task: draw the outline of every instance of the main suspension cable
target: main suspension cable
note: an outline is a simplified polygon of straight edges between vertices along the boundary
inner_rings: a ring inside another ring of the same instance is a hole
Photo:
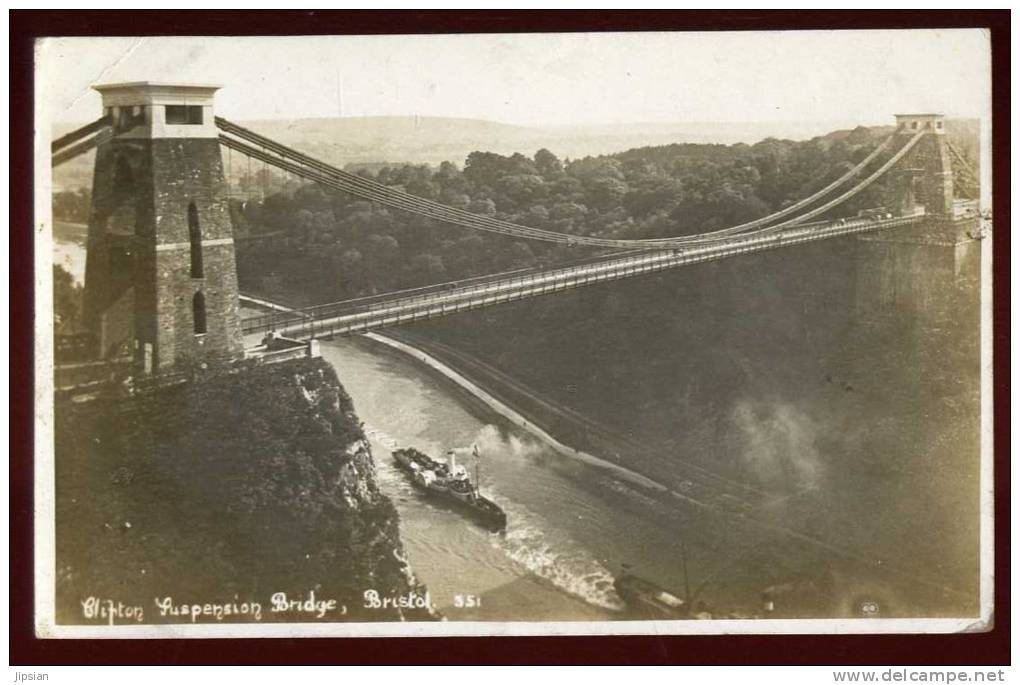
[[[691,245],[708,243],[739,233],[752,233],[752,229],[792,213],[814,202],[855,176],[888,147],[893,136],[888,137],[856,166],[816,193],[772,215],[736,226],[696,235],[654,239],[611,239],[572,235],[537,229],[476,214],[421,198],[334,167],[218,117],[216,123],[224,131],[262,147],[261,152],[228,136],[221,136],[221,143],[250,156],[294,174],[384,205],[421,215],[434,220],[456,224],[474,229],[512,235],[517,237],[577,245],[594,245],[602,247],[620,247],[634,249]],[[892,164],[886,164],[880,171],[848,193],[805,216],[757,231],[753,234],[768,232],[804,221],[849,198],[887,170]],[[269,149],[280,158],[268,154]]]

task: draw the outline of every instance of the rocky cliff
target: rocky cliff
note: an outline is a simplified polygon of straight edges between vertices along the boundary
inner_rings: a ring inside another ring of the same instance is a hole
[[[57,618],[59,623],[152,623],[177,622],[393,620],[430,618],[430,613],[398,600],[426,595],[403,560],[396,509],[377,486],[372,455],[350,400],[331,367],[320,360],[301,360],[221,375],[127,398],[115,392],[84,404],[58,404],[56,416],[57,558]],[[398,599],[389,607],[366,607],[365,592]],[[141,607],[143,619],[119,611],[118,607]]]

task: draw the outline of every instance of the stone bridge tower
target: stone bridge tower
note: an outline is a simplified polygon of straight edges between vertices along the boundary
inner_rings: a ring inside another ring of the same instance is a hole
[[[95,337],[100,358],[132,357],[140,372],[151,373],[182,367],[230,361],[243,356],[233,235],[228,208],[228,196],[213,111],[213,98],[218,86],[137,82],[95,86],[102,95],[104,113],[111,121],[112,135],[97,147],[88,237],[85,288],[85,322]]]
[[[926,114],[906,115],[896,115],[896,137],[900,145],[905,144],[920,131],[925,132],[914,148],[900,163],[900,172],[903,185],[901,204],[904,210],[913,211],[915,203],[924,206],[926,214],[933,217],[951,217],[953,213],[954,192],[950,153],[946,139],[944,116],[937,114]]]
[[[973,276],[975,261],[979,252],[975,238],[980,233],[980,220],[975,207],[968,209],[957,206],[954,196],[954,182],[944,118],[941,114],[898,114],[895,135],[902,146],[920,131],[925,133],[898,166],[898,176],[901,187],[896,209],[903,214],[923,208],[926,215],[925,221],[908,228],[887,230],[859,236],[856,296],[858,317],[861,321],[888,319],[915,321],[924,325],[942,325],[953,310],[953,299],[962,280]]]

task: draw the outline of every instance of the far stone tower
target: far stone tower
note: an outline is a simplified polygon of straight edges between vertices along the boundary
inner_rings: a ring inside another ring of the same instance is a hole
[[[907,173],[915,175],[913,183],[905,187],[904,200],[915,201],[924,206],[927,214],[932,217],[949,218],[953,216],[954,194],[952,169],[943,115],[938,114],[896,114],[896,135],[904,143],[920,132],[922,137],[903,161],[902,166],[907,168]],[[913,211],[913,206],[903,208]]]
[[[980,251],[975,236],[980,235],[980,218],[976,212],[960,213],[954,197],[954,181],[944,115],[922,112],[918,114],[897,114],[895,135],[901,145],[921,134],[915,146],[900,163],[900,190],[895,209],[905,214],[924,209],[925,219],[910,227],[858,235],[857,284],[856,288],[857,316],[862,321],[894,320],[902,322],[918,322],[925,326],[944,326],[954,310],[951,305],[965,279],[971,278],[980,265]]]
[[[138,82],[94,86],[102,95],[104,113],[109,119],[113,135],[97,147],[88,237],[85,288],[85,323],[94,334],[100,358],[132,356],[140,372],[153,373],[183,367],[230,361],[243,356],[233,235],[213,104],[215,85]]]

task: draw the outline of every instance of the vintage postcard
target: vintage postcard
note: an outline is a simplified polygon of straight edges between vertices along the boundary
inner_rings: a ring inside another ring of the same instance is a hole
[[[49,37],[36,43],[36,429],[36,630],[39,637],[410,636],[554,634],[880,633],[982,631],[993,625],[990,309],[991,56],[988,31],[878,30],[246,37]]]

